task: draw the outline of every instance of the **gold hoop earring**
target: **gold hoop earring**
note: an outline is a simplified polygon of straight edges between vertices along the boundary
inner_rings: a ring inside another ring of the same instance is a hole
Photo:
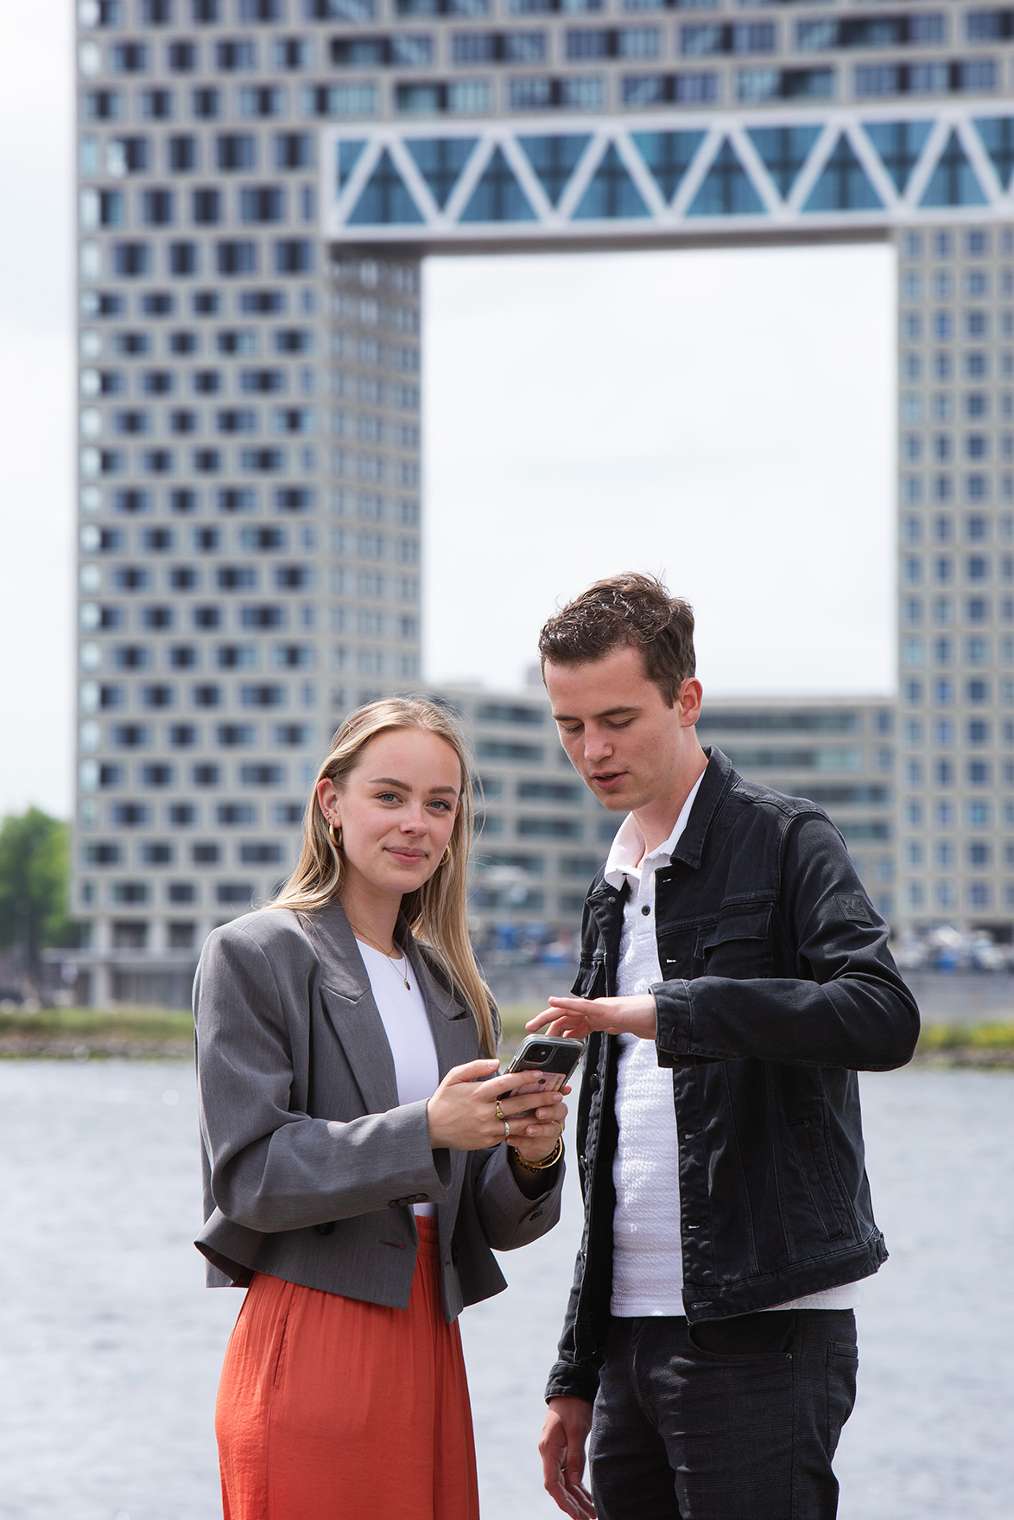
[[[329,820],[327,828],[329,836],[336,851],[340,851],[342,839],[342,831],[340,825],[336,826],[333,820]]]
[[[452,858],[452,850],[449,844],[445,849],[440,861],[441,866],[450,862]]]

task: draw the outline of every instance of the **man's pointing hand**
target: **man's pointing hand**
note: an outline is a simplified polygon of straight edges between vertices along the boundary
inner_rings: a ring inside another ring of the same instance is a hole
[[[645,993],[628,996],[587,999],[576,997],[549,997],[547,1009],[528,1021],[525,1027],[530,1032],[543,1031],[549,1035],[583,1039],[593,1031],[615,1034],[629,1033],[652,1042],[656,1036],[656,1006],[653,994]]]

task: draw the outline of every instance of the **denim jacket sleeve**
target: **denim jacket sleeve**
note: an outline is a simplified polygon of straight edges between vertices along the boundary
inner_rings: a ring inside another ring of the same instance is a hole
[[[857,1070],[890,1070],[910,1060],[919,1034],[919,1011],[887,948],[888,929],[863,890],[840,833],[823,814],[809,812],[793,819],[785,834],[781,875],[780,928],[788,976],[742,979],[709,976],[660,982],[651,988],[657,1007],[658,1064],[669,1067],[688,1059],[722,1060],[748,1057],[785,1063],[833,1066]]]
[[[550,1370],[545,1393],[546,1401],[558,1397],[577,1397],[593,1403],[597,1392],[601,1356],[579,1361],[576,1356],[575,1335],[579,1296],[584,1273],[583,1253],[579,1251],[575,1264],[574,1276],[557,1353],[558,1358]]]

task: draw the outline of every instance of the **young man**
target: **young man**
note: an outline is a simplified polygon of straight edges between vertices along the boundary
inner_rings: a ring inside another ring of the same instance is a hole
[[[595,584],[544,626],[539,640],[543,674],[562,744],[579,775],[609,810],[625,816],[585,905],[576,996],[556,998],[527,1027],[588,1039],[576,1137],[586,1219],[540,1444],[547,1489],[563,1512],[582,1520],[826,1520],[838,1511],[833,1454],[855,1397],[857,1285],[887,1259],[865,1172],[857,1070],[890,1070],[910,1060],[918,1034],[918,1011],[887,950],[887,929],[861,885],[840,834],[818,806],[745,781],[718,749],[702,750],[696,731],[703,691],[695,675],[692,610],[656,580],[629,573]],[[582,1483],[589,1436],[590,1489]]]

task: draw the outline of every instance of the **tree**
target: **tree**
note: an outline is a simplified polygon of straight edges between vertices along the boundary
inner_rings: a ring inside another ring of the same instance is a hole
[[[70,852],[70,833],[68,825],[33,806],[20,815],[7,815],[0,823],[0,948],[20,951],[27,976],[37,982],[41,974],[41,949],[73,943],[73,930],[67,916]]]

